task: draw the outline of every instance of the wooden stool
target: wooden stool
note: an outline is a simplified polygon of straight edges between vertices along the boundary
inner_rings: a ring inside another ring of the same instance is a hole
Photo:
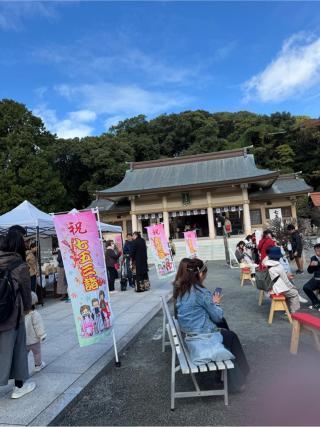
[[[300,332],[304,332],[312,335],[315,343],[316,348],[320,353],[320,318],[306,313],[293,313],[292,316],[293,321],[292,328],[292,332],[290,350],[291,354],[297,354],[299,344]]]
[[[268,322],[270,324],[272,324],[274,312],[277,311],[283,311],[287,314],[289,322],[292,323],[292,320],[290,312],[289,312],[287,304],[285,298],[282,294],[270,294],[271,300],[271,305]]]
[[[240,277],[241,281],[240,286],[243,287],[244,283],[245,280],[249,280],[254,288],[255,284],[255,282],[253,280],[251,276],[251,269],[248,267],[244,267],[242,268],[241,269]]]

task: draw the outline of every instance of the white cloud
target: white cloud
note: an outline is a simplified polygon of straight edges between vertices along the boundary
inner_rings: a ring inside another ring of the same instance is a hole
[[[96,118],[96,114],[94,111],[86,110],[78,110],[80,111],[76,111],[69,113],[70,117],[70,119],[75,121],[78,122],[78,121],[83,122],[87,122],[94,121]]]
[[[320,82],[320,38],[315,38],[302,32],[294,35],[284,42],[281,50],[275,59],[260,73],[250,78],[243,86],[246,94],[246,100],[257,99],[263,102],[273,102],[282,101],[286,99],[304,94],[312,87],[317,86]]]
[[[175,107],[184,105],[191,100],[184,96],[174,92],[168,92],[152,91],[144,89],[136,85],[117,85],[106,83],[98,84],[86,84],[75,86],[65,84],[54,87],[58,93],[70,101],[75,101],[82,108],[88,108],[98,114],[119,115],[128,117],[129,116],[139,114],[153,115],[162,112],[167,112]]]
[[[48,130],[56,134],[61,138],[70,138],[79,137],[79,138],[91,135],[94,128],[87,123],[92,122],[97,118],[95,112],[88,110],[83,110],[75,111],[67,113],[66,117],[62,119],[59,119],[55,110],[46,107],[46,105],[41,105],[36,108],[33,111],[34,114],[42,118]]]
[[[55,44],[48,46],[35,49],[31,51],[31,55],[34,60],[41,63],[52,64],[57,67],[63,68],[63,72],[71,76],[78,75],[91,76],[96,73],[102,73],[107,78],[118,76],[122,73],[127,77],[130,76],[134,77],[139,74],[153,85],[161,83],[178,84],[190,83],[195,84],[195,79],[201,75],[205,66],[204,61],[193,61],[189,58],[189,64],[180,65],[170,63],[160,55],[146,53],[136,47],[132,46],[130,42],[125,41],[120,45],[116,42],[113,44],[106,38],[106,34],[100,34],[92,39],[83,39],[76,40],[70,44],[59,45]]]
[[[39,16],[49,19],[56,17],[56,3],[54,2],[23,1],[2,1],[0,4],[0,30],[10,31],[11,30],[17,31],[21,30],[24,26],[24,20]]]

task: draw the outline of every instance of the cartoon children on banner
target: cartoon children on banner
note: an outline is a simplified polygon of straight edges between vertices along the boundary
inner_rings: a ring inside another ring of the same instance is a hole
[[[174,273],[175,271],[175,265],[169,248],[169,244],[165,233],[163,224],[157,224],[147,227],[147,231],[149,239],[152,252],[154,257],[157,273],[160,278],[163,278]]]

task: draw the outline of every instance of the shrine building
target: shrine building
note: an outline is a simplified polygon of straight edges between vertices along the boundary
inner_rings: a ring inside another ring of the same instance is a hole
[[[172,236],[178,247],[183,245],[183,232],[192,229],[196,231],[206,259],[221,259],[221,238],[223,234],[223,220],[228,217],[232,225],[231,239],[235,243],[255,230],[267,228],[269,220],[278,217],[288,221],[297,220],[296,205],[297,197],[313,191],[297,174],[280,175],[279,171],[258,168],[255,163],[254,156],[248,153],[247,147],[234,150],[222,151],[203,154],[131,163],[122,181],[115,186],[96,193],[96,199],[89,207],[98,207],[102,221],[122,226],[124,234],[138,230],[146,237],[146,226],[163,221],[167,236]]]

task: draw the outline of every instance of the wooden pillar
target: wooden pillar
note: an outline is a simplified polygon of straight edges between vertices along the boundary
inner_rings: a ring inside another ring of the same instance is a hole
[[[169,218],[169,214],[167,210],[167,200],[166,196],[164,196],[162,197],[163,215],[163,220],[165,232],[168,240],[170,236]]]
[[[248,193],[247,188],[248,188],[247,184],[242,184],[241,186],[242,190],[243,202],[243,207],[244,227],[244,231],[246,235],[248,235],[252,233],[251,224],[250,214]]]
[[[295,198],[291,198],[291,204],[292,218],[297,225],[297,217],[296,202],[296,198],[294,197]]]
[[[130,199],[131,203],[131,212],[132,228],[132,232],[138,231],[138,226],[137,215],[135,214],[136,208],[134,196],[133,195]]]
[[[123,219],[122,222],[122,228],[123,232],[122,233],[125,238],[127,234],[127,226],[126,219]]]
[[[208,223],[209,231],[209,237],[210,239],[214,239],[216,235],[215,231],[214,218],[212,205],[212,201],[211,192],[208,191],[207,194],[207,201],[208,205],[207,210]]]

